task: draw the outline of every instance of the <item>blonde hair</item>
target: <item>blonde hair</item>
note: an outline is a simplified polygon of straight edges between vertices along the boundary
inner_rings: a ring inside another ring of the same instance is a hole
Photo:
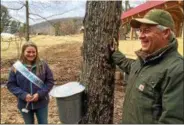
[[[27,47],[34,47],[36,51],[36,57],[34,61],[33,60],[33,64],[36,64],[36,75],[39,75],[43,73],[44,71],[44,66],[43,61],[39,58],[38,49],[37,45],[31,41],[28,41],[24,43],[22,47],[20,58],[19,57],[20,61],[24,64],[27,64],[27,60],[24,55],[24,53]]]

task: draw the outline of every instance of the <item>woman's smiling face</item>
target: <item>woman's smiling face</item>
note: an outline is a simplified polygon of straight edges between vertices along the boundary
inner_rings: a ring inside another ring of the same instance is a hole
[[[25,59],[28,61],[26,62],[31,64],[34,60],[35,61],[37,53],[36,50],[36,48],[32,46],[29,46],[25,49],[24,53]]]

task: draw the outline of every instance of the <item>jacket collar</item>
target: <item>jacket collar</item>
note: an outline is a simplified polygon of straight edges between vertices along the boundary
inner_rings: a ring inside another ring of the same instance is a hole
[[[176,51],[178,47],[178,43],[176,38],[174,38],[169,42],[170,44],[166,46],[163,48],[162,48],[151,54],[148,54],[142,51],[141,49],[135,52],[137,56],[138,56],[140,60],[142,60],[144,64],[161,58],[164,57],[162,56],[172,51]]]
[[[29,68],[33,68],[32,69],[36,67],[36,64],[32,65],[29,65],[25,64],[23,65]]]

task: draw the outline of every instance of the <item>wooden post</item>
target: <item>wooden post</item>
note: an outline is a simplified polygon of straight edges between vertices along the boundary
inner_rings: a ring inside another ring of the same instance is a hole
[[[183,35],[184,37],[184,22],[182,25],[182,32],[181,37],[184,38]]]
[[[130,36],[130,40],[133,40],[133,28],[131,26]]]

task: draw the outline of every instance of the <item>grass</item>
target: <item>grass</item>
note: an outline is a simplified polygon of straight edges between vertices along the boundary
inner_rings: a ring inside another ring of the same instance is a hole
[[[6,73],[1,73],[1,82],[7,81],[8,75],[10,74]]]
[[[30,38],[30,40],[36,43],[38,47],[38,50],[39,52],[45,49],[51,47],[49,46],[65,43],[74,42],[79,41],[77,42],[82,42],[82,37],[84,37],[80,34],[76,34],[78,35],[74,35],[70,36],[71,35],[65,36],[55,36],[41,35],[35,36]],[[12,58],[17,56],[18,52],[17,51],[17,46],[15,41],[12,41],[8,49],[7,50],[3,50],[6,49],[8,47],[8,43],[2,41],[1,44],[1,58],[2,60],[7,59],[12,59]],[[20,41],[17,41],[17,43],[20,43]],[[25,41],[25,40],[22,43],[22,45]]]

